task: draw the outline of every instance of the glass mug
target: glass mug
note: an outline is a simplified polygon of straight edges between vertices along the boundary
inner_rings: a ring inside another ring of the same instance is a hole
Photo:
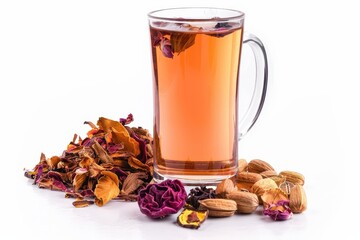
[[[264,103],[266,93],[268,70],[266,53],[263,45],[259,39],[252,35],[243,34],[244,13],[236,10],[213,8],[174,8],[154,11],[148,14],[151,40],[153,75],[154,109],[154,181],[161,181],[167,179],[179,179],[186,185],[214,185],[226,178],[231,177],[237,173],[238,150],[238,141],[253,125],[257,119]],[[256,68],[255,87],[248,91],[253,91],[252,99],[241,121],[238,115],[239,82],[240,62],[242,43],[249,44],[254,55]]]

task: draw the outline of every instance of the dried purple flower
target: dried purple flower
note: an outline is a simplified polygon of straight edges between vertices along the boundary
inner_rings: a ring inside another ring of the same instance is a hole
[[[270,204],[267,208],[264,209],[263,214],[271,217],[272,219],[276,221],[280,221],[287,220],[291,218],[293,214],[289,206],[289,201],[287,200],[279,200],[278,202],[274,204]]]
[[[170,40],[164,37],[161,40],[160,45],[160,49],[165,57],[172,58],[173,58],[173,55],[172,48]]]
[[[162,218],[170,214],[176,213],[184,206],[187,195],[184,187],[182,183],[178,180],[166,180],[158,184],[148,184],[145,189],[140,190],[138,197],[138,204],[141,212],[146,215],[150,217],[155,219]]]

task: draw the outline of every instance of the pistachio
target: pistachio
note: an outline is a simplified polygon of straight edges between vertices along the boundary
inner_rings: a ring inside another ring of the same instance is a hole
[[[254,212],[257,208],[259,204],[259,200],[256,194],[244,191],[240,191],[238,190],[230,193],[226,196],[227,198],[235,201],[237,205],[237,212],[242,213],[250,213]]]
[[[234,200],[226,199],[214,198],[216,199],[207,199],[201,200],[199,201],[200,205],[199,210],[207,210],[209,211],[208,216],[213,217],[228,217],[234,215],[234,214],[237,209],[237,205],[235,201]]]
[[[226,194],[230,193],[235,190],[237,189],[232,180],[228,179],[225,179],[217,185],[215,192],[218,197],[225,198]]]
[[[248,164],[248,171],[251,172],[259,173],[270,170],[274,171],[274,168],[268,163],[262,160],[258,159],[252,159]]]
[[[263,178],[262,177],[260,174],[251,172],[239,172],[236,176],[236,185],[238,189],[243,189],[250,190],[254,183]]]
[[[305,180],[304,176],[300,173],[293,171],[283,171],[279,173],[280,178],[281,177],[285,177],[286,179],[286,181],[293,183],[295,185],[304,185]]]
[[[300,185],[296,185],[291,189],[290,194],[290,201],[289,205],[292,212],[297,213],[301,213],[307,209],[307,200],[304,188]]]

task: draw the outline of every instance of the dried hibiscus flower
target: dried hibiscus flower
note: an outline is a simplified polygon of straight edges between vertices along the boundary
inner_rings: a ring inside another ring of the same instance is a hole
[[[162,218],[168,215],[176,213],[185,205],[185,201],[187,196],[185,189],[182,183],[178,180],[166,180],[160,183],[148,184],[145,189],[140,190],[138,197],[138,204],[141,212],[146,215],[150,217],[155,219]]]

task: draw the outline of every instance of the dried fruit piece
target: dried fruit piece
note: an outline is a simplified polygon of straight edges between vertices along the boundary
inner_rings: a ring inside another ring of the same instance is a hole
[[[307,209],[307,200],[304,188],[300,185],[296,185],[291,189],[290,196],[290,205],[289,205],[291,209],[294,213],[301,213]]]
[[[270,170],[274,171],[274,168],[268,163],[262,160],[258,159],[252,159],[248,164],[248,171],[251,172],[259,173]]]
[[[279,176],[282,177],[286,178],[286,181],[293,183],[295,185],[304,185],[305,177],[300,173],[293,171],[283,171],[279,173]]]
[[[209,210],[209,216],[212,217],[228,217],[234,215],[234,214],[237,209],[237,205],[235,201],[233,201],[235,200],[215,198],[217,199],[207,199],[201,200],[199,201],[201,210]]]
[[[206,219],[208,215],[208,210],[197,210],[186,208],[185,208],[178,217],[177,219],[177,223],[181,226],[187,228],[189,228],[198,229],[200,226]]]
[[[259,200],[257,195],[256,194],[244,191],[234,191],[226,195],[227,198],[235,201],[237,205],[237,212],[242,213],[250,213],[254,212],[257,208],[259,204]]]

